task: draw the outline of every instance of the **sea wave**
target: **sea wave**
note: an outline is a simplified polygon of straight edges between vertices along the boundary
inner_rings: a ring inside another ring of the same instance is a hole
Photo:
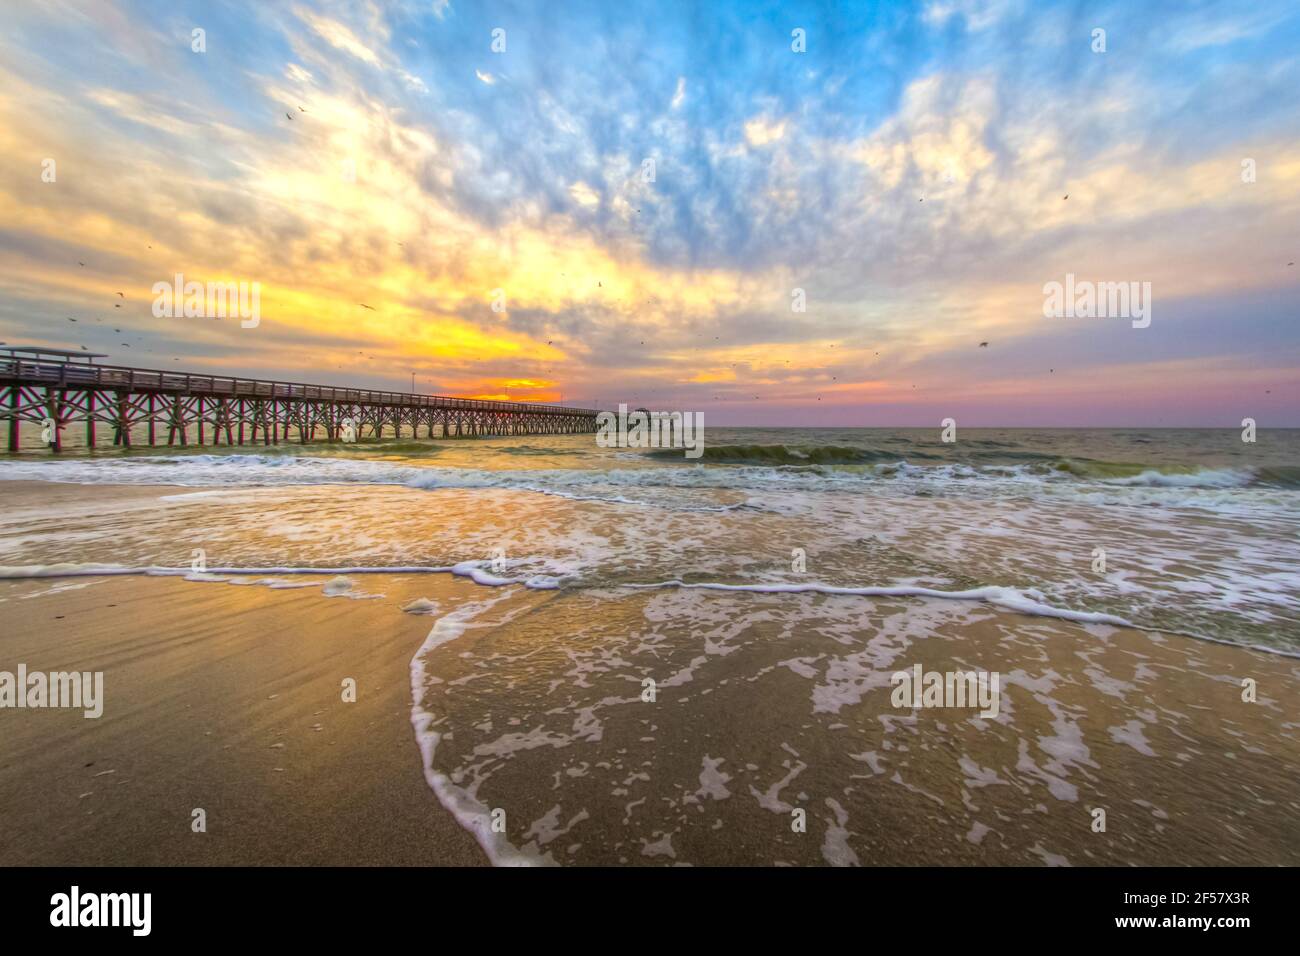
[[[873,464],[885,462],[898,462],[898,453],[836,445],[801,446],[797,445],[755,445],[716,445],[703,447],[699,457],[691,460],[703,464],[746,464],[791,466]],[[679,449],[657,449],[645,453],[644,457],[655,460],[670,461],[683,459],[683,451]],[[940,456],[914,450],[911,454],[913,458],[924,460],[940,460]]]
[[[1199,490],[1266,489],[1289,491],[1300,489],[1300,467],[1207,467],[1102,461],[999,451],[994,461],[982,461],[976,452],[966,460],[941,461],[929,453],[912,449],[905,454],[839,446],[736,445],[708,447],[701,462],[683,462],[679,449],[621,458],[619,467],[555,468],[472,468],[434,465],[419,459],[270,454],[255,453],[166,455],[104,459],[22,460],[0,461],[0,480],[37,480],[85,484],[149,484],[207,487],[337,484],[397,485],[428,490],[459,488],[506,488],[623,503],[629,500],[612,491],[619,488],[783,488],[793,490],[832,490],[864,484],[924,486],[928,493],[974,482],[1015,482],[1019,487],[1076,485],[1081,488]],[[550,453],[518,446],[508,453],[529,456]]]
[[[752,465],[814,470],[819,466],[874,466],[860,471],[876,477],[895,478],[906,469],[934,469],[933,474],[948,477],[1017,476],[1061,480],[1075,479],[1121,486],[1200,488],[1266,487],[1300,488],[1300,467],[1212,467],[1098,460],[1066,457],[1016,449],[1008,443],[986,440],[964,441],[961,456],[930,453],[914,447],[901,456],[897,452],[838,445],[719,445],[704,448],[698,463],[708,465]],[[668,461],[682,459],[681,450],[662,449],[645,453],[645,458]]]

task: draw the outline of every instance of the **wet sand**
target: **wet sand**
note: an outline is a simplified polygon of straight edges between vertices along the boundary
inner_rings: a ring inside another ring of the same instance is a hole
[[[0,669],[104,671],[106,709],[98,721],[68,710],[0,710],[0,864],[372,864],[483,865],[489,858],[438,798],[459,800],[462,821],[500,809],[506,826],[498,858],[595,865],[917,865],[1295,865],[1300,862],[1300,695],[1300,660],[1156,632],[1030,616],[970,601],[587,587],[548,591],[482,587],[446,574],[354,574],[352,589],[329,597],[328,577],[285,574],[279,590],[250,577],[201,581],[149,576],[38,578],[0,581]],[[7,482],[0,486],[6,516],[36,515],[62,533],[59,560],[75,560],[81,513],[106,507],[143,517],[184,489]],[[1001,714],[982,721],[970,710],[897,708],[891,702],[890,673],[917,665],[929,670],[994,670],[1002,676]],[[417,696],[441,792],[431,789],[411,718],[413,659],[424,674]],[[167,565],[191,546],[178,538],[157,543]],[[438,604],[432,616],[401,612],[416,597]],[[1241,701],[1242,679],[1257,681],[1258,702]],[[191,829],[194,808],[206,810],[206,834]],[[357,702],[342,700],[344,678],[357,681]],[[434,630],[464,610],[464,629]],[[655,701],[641,699],[645,678],[658,682]],[[1105,833],[1092,829],[1098,807],[1108,813]],[[806,831],[790,827],[797,809],[806,810]]]
[[[442,810],[425,783],[410,721],[410,660],[430,628],[430,618],[397,612],[390,601],[322,597],[317,587],[294,590],[135,577],[0,581],[0,669],[105,671],[104,712],[97,720],[69,710],[0,710],[0,865],[481,865],[487,861],[473,838]],[[471,589],[468,583],[441,578],[419,588]],[[193,809],[206,810],[207,833],[191,831]],[[356,679],[357,702],[342,702],[342,680]]]
[[[524,617],[508,605],[479,614],[475,628],[422,656],[431,675],[422,703],[455,737],[438,741],[435,763],[485,811],[504,810],[511,844],[501,854],[563,864],[918,865],[1295,865],[1300,863],[1300,740],[1300,661],[1178,636],[1016,614],[974,602],[713,593],[678,589],[626,595],[569,593],[537,605]],[[981,720],[975,708],[893,706],[890,676],[919,664],[924,671],[1000,673],[1000,714]],[[1257,681],[1257,702],[1242,701],[1243,678]],[[642,697],[645,677],[657,680],[655,700]],[[797,810],[805,813],[806,830],[792,827]]]

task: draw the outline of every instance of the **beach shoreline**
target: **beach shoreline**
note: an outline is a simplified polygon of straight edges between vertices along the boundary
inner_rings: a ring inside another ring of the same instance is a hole
[[[195,583],[173,578],[82,578],[76,590],[49,590],[70,582],[51,579],[0,582],[6,633],[0,645],[6,668],[21,660],[33,670],[105,671],[104,715],[88,720],[78,711],[8,711],[0,747],[0,802],[7,823],[0,835],[0,865],[485,865],[486,859],[473,839],[438,805],[423,779],[420,754],[410,728],[410,661],[431,625],[427,617],[398,613],[378,600],[323,599],[317,591]],[[357,681],[356,703],[342,702],[343,679]],[[206,812],[206,833],[193,831],[195,809]],[[429,587],[466,588],[473,585],[441,578]]]
[[[104,716],[91,720],[72,710],[0,711],[0,799],[9,824],[0,835],[0,865],[485,865],[491,861],[596,864],[1065,865],[1296,864],[1300,847],[1285,821],[1297,811],[1285,777],[1300,760],[1294,738],[1296,661],[1278,654],[1131,628],[1029,615],[975,600],[630,586],[487,587],[452,573],[190,575],[45,576],[0,579],[0,670],[104,672]],[[5,514],[23,529],[38,515],[54,534],[75,540],[88,516],[241,505],[254,490],[0,482]],[[891,706],[889,672],[917,668],[1001,673],[1001,716]],[[485,835],[482,820],[495,808],[510,810],[504,840]],[[807,806],[809,835],[792,840],[787,815]],[[642,705],[636,696],[646,675],[657,677],[659,703]],[[1112,839],[1089,829],[1095,806],[1110,812]],[[383,489],[384,496],[424,496],[436,514],[442,492]],[[1240,680],[1258,681],[1259,703],[1242,702]],[[189,554],[186,540],[170,540],[168,553]],[[356,680],[356,702],[343,700],[346,680]],[[203,810],[206,833],[193,831],[194,810]],[[537,495],[536,508],[570,507]]]

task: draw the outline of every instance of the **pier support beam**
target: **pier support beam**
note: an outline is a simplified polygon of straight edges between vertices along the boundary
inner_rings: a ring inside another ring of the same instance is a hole
[[[62,392],[52,388],[46,387],[46,399],[47,419],[52,425],[52,435],[50,445],[53,452],[58,453],[62,451]]]
[[[596,432],[596,411],[514,402],[498,402],[241,379],[155,370],[100,366],[56,359],[0,358],[0,418],[8,419],[7,442],[10,453],[20,451],[24,422],[42,427],[54,452],[63,451],[63,429],[70,425],[84,426],[85,445],[90,449],[97,447],[99,419],[113,428],[113,445],[129,449],[133,424],[145,424],[149,446],[160,443],[159,425],[167,428],[166,444],[188,446],[189,429],[196,425],[199,446],[208,445],[207,427],[213,427],[213,446],[257,443],[259,428],[263,446],[294,440],[302,446],[316,441],[319,429],[328,443],[341,441],[344,421],[352,423],[348,433],[365,440],[407,439],[407,425],[412,439],[447,439]]]
[[[19,413],[21,388],[17,383],[9,388],[9,410],[8,447],[9,452],[15,453],[19,450],[20,442],[20,431],[21,427]]]

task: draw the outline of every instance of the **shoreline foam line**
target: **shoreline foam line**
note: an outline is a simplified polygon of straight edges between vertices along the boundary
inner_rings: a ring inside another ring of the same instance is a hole
[[[1061,619],[1083,624],[1101,624],[1187,638],[1300,660],[1300,652],[1255,644],[1248,644],[1191,632],[1140,624],[1114,615],[1057,608],[1027,597],[1019,589],[993,585],[952,592],[916,586],[881,586],[847,587],[817,583],[797,584],[731,584],[673,580],[660,582],[593,585],[600,590],[645,590],[674,588],[744,593],[814,593],[829,596],[871,597],[920,597],[984,602],[1017,613]],[[0,566],[0,581],[66,577],[122,576],[174,576],[203,581],[195,575],[297,575],[396,574],[444,573],[469,578],[477,584],[490,587],[518,585],[534,590],[559,590],[562,582],[554,577],[506,578],[487,572],[479,566],[482,562],[468,561],[449,566],[401,566],[206,568],[200,572],[191,568],[147,567],[67,563],[47,565]]]
[[[946,591],[915,586],[888,586],[844,587],[817,583],[801,584],[738,585],[709,582],[690,583],[674,580],[659,583],[617,585],[632,589],[666,589],[670,588],[753,593],[815,593],[829,596],[898,597],[927,597],[940,599],[978,601],[1020,613],[1062,619],[1078,623],[1104,624],[1166,635],[1177,636],[1300,660],[1300,652],[1254,644],[1248,644],[1190,632],[1135,623],[1117,616],[1096,612],[1081,612],[1058,608],[1028,598],[1018,589],[999,586],[988,586],[960,591]]]
[[[1019,612],[1041,616],[1060,618],[1080,623],[1095,623],[1134,628],[1140,627],[1124,618],[1098,612],[1083,612],[1057,608],[1028,598],[1018,589],[992,585],[960,591],[948,591],[916,586],[882,586],[850,587],[827,585],[819,583],[797,584],[728,584],[709,582],[687,583],[678,580],[649,584],[630,584],[625,586],[638,589],[674,588],[757,593],[815,593],[833,596],[866,596],[931,597],[945,599],[981,601]]]
[[[0,566],[0,580],[19,580],[66,577],[116,576],[176,576],[201,580],[197,575],[313,575],[446,573],[471,578],[477,584],[494,587],[510,585],[521,585],[537,590],[553,590],[559,587],[559,581],[535,577],[526,579],[500,577],[485,571],[475,562],[462,562],[449,566],[361,566],[339,567],[210,567],[201,569],[155,566],[131,567],[115,565],[62,563],[48,565]]]
[[[547,861],[525,855],[507,841],[503,835],[492,831],[491,810],[463,789],[455,785],[446,774],[434,769],[433,758],[442,735],[431,728],[436,716],[422,706],[427,674],[423,657],[436,647],[457,639],[469,628],[485,626],[471,623],[475,618],[509,595],[504,594],[490,600],[465,605],[438,619],[410,662],[412,704],[410,717],[422,759],[422,768],[426,782],[442,806],[460,826],[472,834],[493,866],[524,866],[545,865]]]

